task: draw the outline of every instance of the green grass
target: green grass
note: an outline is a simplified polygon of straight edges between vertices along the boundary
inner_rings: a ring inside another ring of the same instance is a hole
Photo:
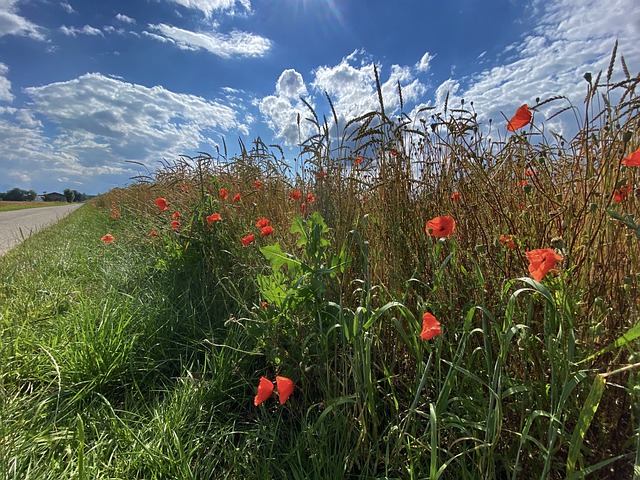
[[[4,201],[0,201],[0,212],[36,208],[55,206],[66,205],[69,203],[63,202],[26,202],[28,201],[20,202]]]
[[[626,183],[638,188],[638,168],[620,168],[620,157],[640,147],[635,79],[620,83],[592,82],[586,110],[578,135],[569,141],[543,135],[537,124],[496,142],[482,136],[471,110],[462,107],[439,115],[422,131],[409,131],[403,122],[384,117],[383,108],[344,127],[343,141],[337,141],[322,123],[293,166],[258,141],[239,157],[186,157],[165,165],[152,179],[95,199],[49,229],[35,235],[0,259],[0,478],[134,478],[433,479],[630,478],[640,465],[638,367],[640,257],[636,232],[639,202],[633,195],[620,204],[612,201],[613,190]],[[253,400],[260,377],[286,376],[295,382],[294,394],[282,406],[275,395],[255,408]],[[530,279],[525,251],[551,247],[564,259],[540,281]],[[455,217],[456,228],[451,238],[436,240],[425,232],[426,221],[441,214]],[[443,333],[426,342],[420,339],[422,314],[430,312],[440,321]],[[263,237],[255,222],[266,217],[275,231]],[[153,199],[166,197],[170,209],[160,213]],[[205,217],[218,212],[223,219],[210,225]],[[179,212],[179,228],[171,228],[172,213]],[[99,240],[108,232],[116,238],[111,244]],[[513,249],[499,239],[511,234]],[[256,236],[251,244],[240,243],[249,234]]]

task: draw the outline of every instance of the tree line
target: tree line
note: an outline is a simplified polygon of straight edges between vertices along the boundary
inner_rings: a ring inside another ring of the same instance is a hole
[[[33,190],[26,190],[18,188],[14,188],[4,192],[0,192],[0,200],[9,201],[35,201],[39,195]],[[91,196],[72,189],[68,188],[64,190],[62,195],[65,197],[66,201],[70,203],[75,202],[82,202],[88,200]],[[40,195],[46,202],[47,196],[52,197],[52,193]]]

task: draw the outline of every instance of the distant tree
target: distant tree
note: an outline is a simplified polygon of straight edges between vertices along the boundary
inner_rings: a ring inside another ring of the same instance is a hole
[[[35,199],[35,192],[24,190],[17,188],[13,188],[3,194],[3,200],[10,201],[26,201],[30,200]],[[33,198],[31,194],[33,192]]]
[[[82,193],[76,190],[73,190],[74,196],[74,202],[83,202],[87,200],[88,200],[88,195],[84,193]]]
[[[34,190],[29,190],[28,192],[28,196],[27,200],[29,201],[33,201],[36,199],[37,195],[36,191]]]
[[[75,196],[74,191],[68,188],[66,189],[64,189],[63,193],[65,196],[68,203],[72,203],[74,200]]]

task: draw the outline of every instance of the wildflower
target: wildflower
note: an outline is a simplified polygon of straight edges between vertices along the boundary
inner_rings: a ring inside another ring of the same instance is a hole
[[[517,110],[515,115],[512,117],[507,126],[507,130],[514,131],[525,126],[531,122],[532,115],[526,103]]]
[[[247,246],[255,241],[255,236],[252,234],[250,234],[245,236],[241,239],[241,243],[243,246]]]
[[[358,165],[362,164],[363,160],[363,156],[358,156],[354,161],[354,165],[358,166]]]
[[[527,169],[523,171],[524,175],[525,176],[530,177],[534,177],[535,175],[535,171],[532,169]]]
[[[422,317],[423,321],[422,326],[422,330],[420,336],[421,339],[427,341],[432,339],[441,334],[440,324],[434,316],[430,312],[425,312]]]
[[[207,220],[208,224],[212,224],[218,221],[221,221],[222,219],[221,215],[218,213],[214,213],[206,217],[206,222]]]
[[[631,185],[629,184],[625,184],[627,185],[622,185],[619,189],[615,189],[614,192],[613,197],[613,201],[616,203],[621,203],[625,201],[626,201],[628,193],[631,191]]]
[[[155,230],[151,230],[150,235],[152,237],[157,237],[158,235],[156,231]]]
[[[315,202],[315,198],[313,194],[311,193],[309,193],[306,198],[306,203],[311,203]]]
[[[155,202],[158,207],[160,211],[160,212],[164,212],[167,208],[167,200],[164,198],[157,198],[156,197]]]
[[[527,186],[528,185],[528,181],[524,179],[520,181],[518,185],[523,188]]]
[[[257,391],[257,393],[254,399],[254,405],[257,406],[269,398],[273,392],[274,388],[273,382],[263,376],[260,380]]]
[[[267,301],[263,301],[261,304],[261,308],[263,309],[267,309],[269,305]]]
[[[261,229],[267,226],[270,222],[270,220],[266,218],[261,218],[257,221],[256,226],[257,227]]]
[[[185,184],[182,184],[180,188],[182,192],[187,193],[189,192],[189,185]]]
[[[460,199],[461,195],[460,193],[456,191],[451,195],[451,199],[454,203],[458,203]]]
[[[621,163],[627,167],[631,167],[640,166],[640,148],[637,149],[637,150],[630,154],[626,157],[622,159]]]
[[[549,248],[545,249],[536,249],[525,253],[526,256],[530,263],[528,269],[533,279],[540,282],[548,272],[553,269],[556,263],[564,259]]]
[[[507,248],[512,249],[512,250],[516,248],[516,246],[511,235],[506,235],[502,234],[499,239],[501,244],[507,246]]]
[[[455,221],[452,217],[448,216],[438,216],[428,221],[426,225],[425,231],[429,236],[433,236],[437,238],[442,238],[451,236],[455,228]]]
[[[289,198],[294,201],[299,201],[302,197],[302,193],[300,190],[296,189],[295,189],[291,191],[289,195]]]
[[[180,214],[180,213],[176,211],[172,214],[172,218],[177,220],[178,219],[179,219],[181,215]]]
[[[294,387],[294,382],[290,379],[286,377],[280,376],[276,376],[276,381],[278,392],[279,400],[282,405],[284,405],[288,398],[293,393]]]
[[[171,222],[171,227],[174,231],[175,230],[179,229],[181,225],[179,221],[178,220],[174,220],[172,221]]]
[[[263,185],[263,182],[259,180],[256,179],[254,182],[254,188],[257,190],[261,189]]]
[[[234,194],[233,198],[233,202],[237,203],[238,202],[241,200],[241,196],[240,193],[235,193],[237,194]]]
[[[102,241],[106,243],[110,243],[114,241],[115,239],[112,235],[107,233],[102,237],[101,238]]]
[[[397,156],[397,151],[395,150],[391,150],[390,153],[390,155],[394,157]]]
[[[229,193],[227,189],[223,188],[222,187],[219,191],[219,195],[220,199],[224,201],[225,200],[228,198]]]
[[[305,213],[304,212],[306,208],[306,203],[302,202],[304,203],[301,203],[300,207],[301,213]]]
[[[116,207],[112,207],[111,212],[112,210],[111,218],[115,219],[119,217],[120,215],[119,211]]]
[[[274,228],[270,225],[266,226],[261,229],[261,234],[262,236],[266,236],[270,235],[274,232]]]
[[[322,170],[316,174],[316,178],[319,179],[324,179],[322,178],[326,177],[326,171]]]

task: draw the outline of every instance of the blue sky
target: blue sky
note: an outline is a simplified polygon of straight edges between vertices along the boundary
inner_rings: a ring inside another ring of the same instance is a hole
[[[141,170],[129,161],[143,162],[150,170],[183,154],[214,150],[224,139],[233,153],[240,137],[247,145],[258,135],[268,143],[280,143],[292,160],[298,140],[297,114],[308,117],[302,96],[322,114],[328,112],[324,91],[330,94],[341,123],[378,106],[373,67],[377,65],[388,111],[400,112],[395,85],[402,84],[405,114],[417,119],[417,110],[425,105],[441,108],[448,91],[450,104],[472,100],[481,122],[504,122],[522,103],[563,94],[579,107],[586,90],[583,74],[607,69],[615,39],[633,75],[640,70],[640,3],[636,0],[446,0],[17,0],[0,0],[0,192],[16,187],[44,192],[70,188],[91,194],[129,183]],[[544,128],[567,133],[573,127],[557,116]],[[536,121],[542,121],[551,109],[536,114]],[[303,122],[302,136],[311,132],[310,124]]]

